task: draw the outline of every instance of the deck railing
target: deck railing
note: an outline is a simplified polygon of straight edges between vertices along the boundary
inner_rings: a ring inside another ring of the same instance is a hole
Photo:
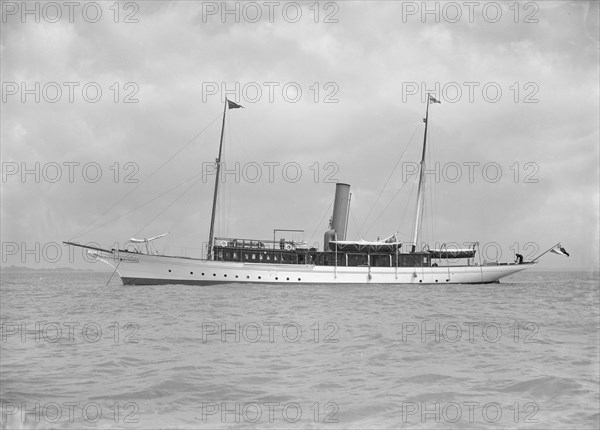
[[[227,247],[245,249],[256,249],[279,250],[285,250],[289,251],[294,250],[308,250],[308,246],[306,242],[300,242],[291,240],[287,240],[283,238],[277,241],[269,240],[244,239],[236,238],[217,237],[215,240],[214,246],[219,247]]]

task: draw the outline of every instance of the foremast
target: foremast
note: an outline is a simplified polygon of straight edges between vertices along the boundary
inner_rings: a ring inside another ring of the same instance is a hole
[[[428,92],[427,96],[426,115],[424,119],[425,126],[423,142],[422,157],[419,170],[419,180],[417,198],[417,205],[416,210],[415,223],[412,240],[412,252],[414,253],[418,245],[421,225],[423,216],[425,172],[425,165],[426,149],[428,125],[428,113],[430,102],[437,103],[442,103],[436,99]]]
[[[227,110],[244,107],[225,98],[223,117],[218,156],[215,161],[216,165],[216,170],[215,183],[212,207],[211,219],[209,236],[207,257],[208,261],[214,259],[213,251],[214,245],[214,228],[218,193],[222,152],[224,132],[225,123]]]

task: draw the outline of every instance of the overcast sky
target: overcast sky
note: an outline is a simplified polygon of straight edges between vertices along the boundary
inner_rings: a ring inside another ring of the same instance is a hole
[[[428,2],[426,11],[420,2],[227,2],[171,2],[124,2],[117,5],[113,1],[77,4],[30,2],[24,12],[22,2],[2,2],[1,46],[2,266],[56,267],[101,268],[84,262],[79,252],[72,258],[62,240],[92,241],[108,248],[133,236],[140,238],[171,232],[156,245],[170,254],[198,255],[208,235],[214,179],[211,168],[217,153],[225,95],[245,108],[228,111],[224,147],[224,167],[229,171],[220,196],[217,236],[270,239],[274,228],[303,229],[307,241],[321,243],[332,209],[335,181],[351,183],[352,203],[347,238],[373,240],[399,232],[400,240],[410,241],[414,219],[416,188],[413,170],[420,157],[427,89],[442,103],[430,105],[428,175],[424,236],[433,243],[479,241],[491,260],[500,251],[502,261],[512,261],[515,250],[529,258],[560,241],[572,257],[543,256],[540,269],[598,269],[599,205],[599,67],[598,2]]]

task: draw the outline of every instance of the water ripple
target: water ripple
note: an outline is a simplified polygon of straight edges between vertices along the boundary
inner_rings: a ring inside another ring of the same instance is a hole
[[[19,414],[7,416],[7,425],[48,428],[332,428],[599,428],[599,278],[583,273],[526,273],[505,283],[492,285],[352,286],[284,286],[256,285],[123,287],[115,279],[107,286],[105,273],[2,273],[2,369],[0,393],[4,407],[75,403],[75,423],[57,422],[23,423]],[[100,406],[103,418],[94,424],[82,418],[82,406]],[[497,409],[502,416],[494,421]]]

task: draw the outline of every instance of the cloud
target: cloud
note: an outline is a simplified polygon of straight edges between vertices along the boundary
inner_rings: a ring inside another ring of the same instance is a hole
[[[302,228],[320,244],[334,190],[333,179],[353,184],[351,237],[371,239],[401,230],[406,240],[411,233],[415,193],[402,179],[402,167],[419,160],[426,89],[434,90],[443,103],[430,108],[430,164],[440,163],[435,198],[428,199],[427,215],[437,215],[428,225],[431,241],[473,240],[502,242],[506,258],[512,258],[510,244],[534,242],[543,247],[561,240],[574,257],[540,264],[544,267],[598,267],[598,23],[596,2],[501,3],[501,18],[495,23],[492,7],[478,7],[471,16],[463,6],[461,19],[452,23],[455,11],[446,3],[438,3],[439,11],[423,15],[422,2],[349,2],[304,4],[300,20],[283,2],[271,12],[263,2],[259,21],[243,3],[227,2],[227,7],[237,12],[222,17],[222,2],[134,2],[138,9],[120,4],[118,22],[106,3],[100,21],[91,24],[77,9],[72,23],[66,14],[56,23],[17,14],[3,16],[2,35],[2,242],[45,243],[70,239],[96,218],[102,226],[78,238],[108,245],[136,234],[147,236],[172,231],[166,242],[170,249],[201,248],[207,236],[213,185],[210,174],[183,193],[216,157],[224,92],[246,108],[230,112],[225,137],[225,159],[231,169],[220,203],[219,231],[244,237],[270,237],[274,228]],[[3,264],[32,265],[31,256],[3,255]],[[492,162],[502,168],[497,183],[487,179],[482,168]],[[462,166],[462,178],[454,183],[444,177],[456,165]],[[399,168],[377,202],[378,195],[397,162]],[[260,180],[250,180],[259,165]],[[53,182],[57,164],[62,177]],[[289,177],[299,166],[301,178]],[[468,165],[475,166],[470,182]],[[175,154],[167,165],[152,173]]]

